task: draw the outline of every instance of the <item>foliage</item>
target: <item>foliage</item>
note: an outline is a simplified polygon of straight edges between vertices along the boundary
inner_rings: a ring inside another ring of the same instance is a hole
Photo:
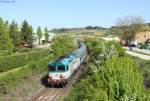
[[[44,32],[45,40],[48,41],[49,41],[49,34],[47,28],[45,28]]]
[[[132,58],[135,62],[138,66],[139,65],[141,71],[143,71],[144,79],[144,85],[148,88],[150,88],[150,61],[141,59],[136,57],[132,57]]]
[[[23,22],[21,27],[21,31],[20,34],[21,32],[21,37],[22,43],[25,43],[32,44],[33,40],[33,35],[32,37],[33,32],[32,25],[31,27],[25,19],[24,22]]]
[[[93,58],[97,59],[99,56],[96,56],[99,54],[100,55],[100,53],[103,54],[108,55],[109,58],[109,54],[113,54],[114,55],[115,54],[120,56],[124,56],[125,54],[125,52],[123,48],[121,48],[121,46],[117,43],[113,41],[107,42],[101,39],[102,40],[99,39],[95,39],[97,40],[88,40],[85,42],[91,55],[92,57],[93,55]],[[103,56],[104,58],[108,56]]]
[[[37,30],[38,40],[39,40],[39,44],[41,44],[41,41],[40,41],[42,37],[42,31],[40,25]]]
[[[86,42],[87,45],[89,50],[90,58],[90,62],[85,66],[87,66],[86,73],[82,79],[78,82],[77,83],[66,100],[67,101],[131,101],[129,100],[136,101],[146,101],[147,98],[148,100],[148,96],[145,96],[143,92],[142,82],[143,80],[142,74],[139,70],[137,66],[132,60],[132,59],[127,56],[121,48],[121,47],[113,42],[105,42],[101,40],[91,40]]]
[[[91,32],[82,32],[79,34],[84,35],[93,35],[95,33]]]
[[[143,71],[144,81],[144,86],[146,87],[144,91],[143,92],[143,96],[142,96],[144,99],[144,101],[149,101],[150,99],[150,88],[149,90],[150,86],[150,70],[149,65],[150,67],[150,61],[141,59],[136,57],[131,57],[140,68],[141,71]]]
[[[6,55],[11,54],[13,49],[13,45],[10,39],[9,40],[8,27],[7,29],[8,25],[5,23],[4,22],[2,18],[0,18],[0,56],[2,56]]]
[[[71,30],[73,29],[67,28],[60,28],[58,29],[52,29],[51,31],[55,33],[66,33],[70,31]]]
[[[74,90],[70,96],[71,100],[69,101],[77,101],[75,100],[82,101],[86,100],[91,101],[98,101],[96,100],[103,101],[123,101],[127,100],[128,101],[132,99],[134,100],[132,101],[138,100],[142,92],[142,76],[141,74],[132,61],[132,60],[127,57],[112,57],[107,60],[104,65],[100,66],[101,67],[97,73],[94,73],[90,75],[87,75],[85,79],[82,80],[76,85]],[[98,66],[98,64],[93,65],[96,66]]]
[[[46,56],[48,56],[49,52],[48,50],[42,50],[40,51],[32,51],[27,53],[23,53],[11,55],[0,57],[0,72],[5,72],[9,70],[23,66],[27,64],[27,63],[31,63],[30,62],[39,60]]]
[[[57,55],[61,55],[63,53],[67,53],[65,52],[70,51],[76,48],[77,46],[75,39],[72,38],[74,37],[68,36],[61,36],[63,37],[59,37],[55,38],[52,44],[52,46],[54,53],[52,54]]]
[[[9,37],[11,38],[12,42],[15,47],[19,46],[21,42],[21,35],[20,35],[18,26],[16,22],[14,21],[13,20],[9,27]]]
[[[117,33],[125,42],[125,44],[129,46],[132,41],[134,41],[136,33],[139,31],[142,26],[142,25],[144,21],[141,17],[135,16],[129,16],[131,17],[120,18],[117,20],[116,25],[117,26],[116,29]]]
[[[96,29],[100,29],[104,30],[108,29],[100,26],[90,26],[92,25],[85,27],[85,29],[91,30]]]

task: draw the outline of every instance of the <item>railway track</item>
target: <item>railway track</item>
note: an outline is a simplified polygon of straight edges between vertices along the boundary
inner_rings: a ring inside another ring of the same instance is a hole
[[[28,100],[26,101],[59,101],[65,98],[69,93],[69,92],[72,88],[75,83],[79,78],[80,77],[81,77],[85,70],[85,64],[81,64],[79,69],[74,73],[72,80],[70,80],[66,86],[67,87],[61,88],[45,88],[38,92],[34,95]],[[89,58],[89,56],[87,56],[85,60],[85,62],[87,62]]]

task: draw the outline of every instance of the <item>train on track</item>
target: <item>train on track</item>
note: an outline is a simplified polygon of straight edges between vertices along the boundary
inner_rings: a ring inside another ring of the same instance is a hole
[[[76,50],[72,52],[69,54],[62,56],[59,58],[48,63],[48,84],[52,86],[52,87],[57,86],[59,86],[64,87],[67,83],[70,79],[71,80],[72,77],[74,72],[78,69],[83,62],[86,57],[87,53],[86,45],[82,42],[80,42],[80,47]]]

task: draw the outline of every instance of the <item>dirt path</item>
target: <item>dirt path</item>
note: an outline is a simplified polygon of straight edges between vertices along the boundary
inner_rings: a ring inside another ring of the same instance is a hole
[[[50,49],[51,44],[46,44],[42,45],[36,46],[36,48],[49,49]]]
[[[32,98],[27,101],[59,101],[63,99],[68,95],[70,91],[73,87],[73,86],[77,80],[81,77],[85,70],[85,63],[81,65],[79,69],[75,72],[71,81],[69,81],[67,85],[65,86],[67,87],[61,88],[45,88],[43,89],[39,92],[33,96],[32,97]],[[87,57],[86,61],[88,61],[88,58],[90,57]]]

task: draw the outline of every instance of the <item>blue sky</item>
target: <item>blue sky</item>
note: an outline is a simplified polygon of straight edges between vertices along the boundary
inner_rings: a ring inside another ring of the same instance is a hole
[[[114,25],[116,19],[120,17],[129,16],[141,16],[146,22],[150,22],[150,0],[15,0],[15,3],[8,3],[0,2],[0,16],[4,19],[10,21],[14,19],[20,24],[25,19],[35,28],[38,26],[46,27],[50,28],[71,27],[83,27],[89,25],[96,25],[106,27],[110,27],[108,26]]]

